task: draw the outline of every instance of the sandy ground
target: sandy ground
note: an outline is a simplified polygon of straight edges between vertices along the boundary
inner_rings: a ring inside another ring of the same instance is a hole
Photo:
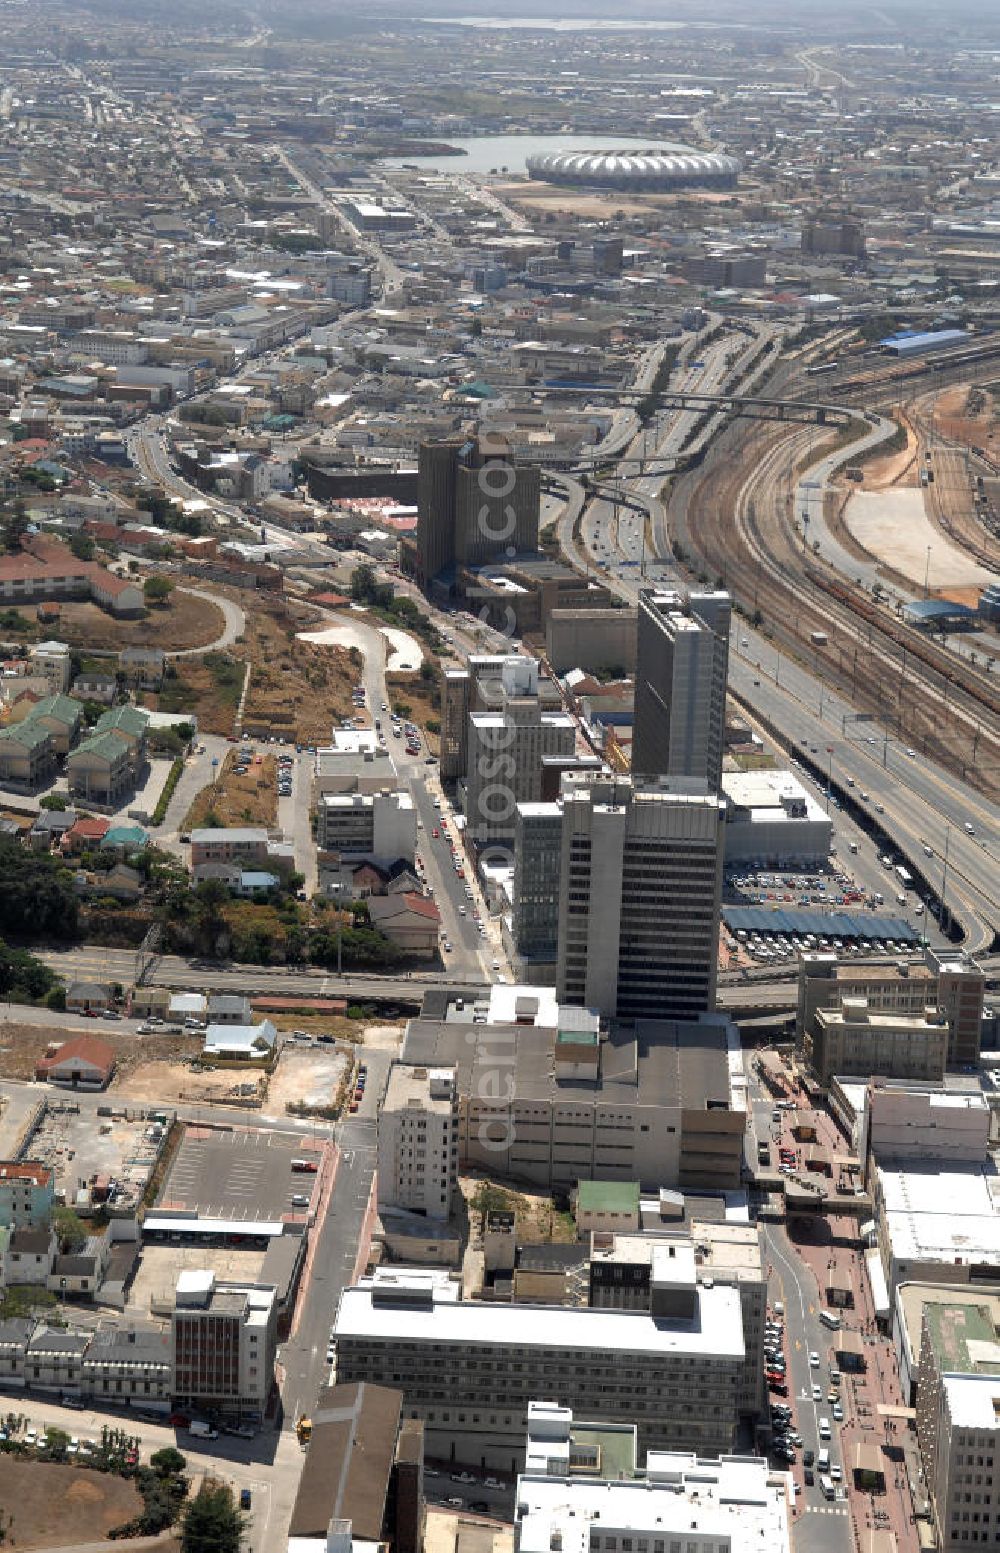
[[[347,1069],[348,1059],[344,1053],[331,1048],[315,1048],[303,1047],[297,1051],[290,1043],[283,1047],[276,1071],[269,1080],[267,1107],[270,1114],[280,1114],[290,1102],[299,1101],[311,1106],[326,1106],[334,1102],[339,1084]]]
[[[423,657],[423,651],[418,641],[408,633],[394,628],[380,627],[381,633],[387,640],[390,649],[387,657],[386,670],[390,673],[418,667]],[[350,648],[355,647],[364,654],[368,650],[368,636],[349,625],[337,625],[320,630],[298,633],[296,639],[319,645],[330,645]]]
[[[387,1024],[389,1025],[373,1025],[365,1028],[363,1045],[372,1049],[397,1052],[401,1046],[403,1026],[399,1025]]]
[[[381,634],[386,637],[391,650],[387,656],[386,673],[394,673],[417,669],[423,658],[423,650],[418,641],[408,633],[395,628],[381,627]]]
[[[261,1075],[251,1070],[200,1072],[192,1069],[185,1064],[162,1062],[150,1062],[139,1066],[119,1083],[113,1082],[113,1096],[169,1105],[184,1102],[217,1102],[235,1098],[243,1084],[259,1089]]]
[[[936,589],[955,587],[984,588],[996,580],[995,575],[947,540],[930,522],[925,511],[923,493],[919,487],[879,491],[861,491],[852,496],[845,509],[845,522],[852,535],[870,553],[890,565],[918,587],[923,587],[926,572],[930,587]],[[930,550],[930,565],[927,574],[928,546]]]

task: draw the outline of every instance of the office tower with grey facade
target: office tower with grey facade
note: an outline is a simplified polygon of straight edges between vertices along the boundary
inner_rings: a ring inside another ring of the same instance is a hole
[[[512,845],[517,804],[541,801],[544,756],[570,757],[575,749],[576,728],[572,718],[561,709],[552,709],[551,684],[540,677],[538,660],[515,655],[499,660],[495,673],[478,681],[478,690],[491,710],[470,712],[468,727],[466,793],[465,807],[468,835],[478,845]]]
[[[692,593],[685,599],[674,591],[644,590],[639,600],[632,772],[641,777],[675,776],[701,778],[713,793],[720,791],[722,768],[731,602],[728,592]]]
[[[514,873],[512,886],[511,935],[518,960],[517,979],[537,983],[541,978],[550,983],[554,976],[558,944],[563,810],[560,802],[518,803],[515,819],[514,838]]]
[[[540,468],[516,463],[505,437],[483,433],[421,444],[418,459],[418,505],[417,540],[419,579],[424,586],[454,566],[477,567],[497,560],[537,551],[540,507]]]
[[[714,1009],[723,857],[724,801],[694,780],[665,778],[642,786],[611,774],[599,780],[567,777],[563,782],[557,978],[558,1000],[599,1010],[603,1016],[627,1019],[692,1019]]]

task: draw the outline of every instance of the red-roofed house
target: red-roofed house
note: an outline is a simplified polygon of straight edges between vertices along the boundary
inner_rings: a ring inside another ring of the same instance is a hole
[[[114,1049],[108,1042],[88,1034],[69,1039],[36,1064],[36,1079],[71,1087],[95,1090],[107,1088],[116,1064]]]
[[[368,900],[368,909],[372,924],[392,942],[407,953],[429,958],[437,953],[440,934],[441,914],[434,901],[413,891],[373,897]]]
[[[110,818],[94,816],[81,816],[64,833],[60,841],[60,850],[65,854],[78,854],[98,847],[111,826]]]

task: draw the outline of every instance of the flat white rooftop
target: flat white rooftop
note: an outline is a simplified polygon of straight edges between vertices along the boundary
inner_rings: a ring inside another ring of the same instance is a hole
[[[716,1542],[731,1553],[767,1548],[768,1553],[786,1553],[789,1546],[786,1475],[770,1469],[764,1458],[701,1459],[681,1453],[649,1452],[645,1478],[616,1481],[521,1476],[517,1486],[519,1553],[547,1553],[556,1544],[552,1534],[560,1533],[562,1553],[589,1553],[594,1526],[621,1534],[650,1532],[658,1538],[673,1536],[695,1541],[700,1553]]]
[[[930,1165],[901,1172],[879,1168],[879,1183],[895,1261],[938,1261],[954,1264],[982,1262],[1000,1263],[1000,1215],[997,1203],[1000,1192],[1000,1180],[992,1164],[956,1169],[936,1168]]]
[[[386,1342],[421,1341],[441,1345],[475,1345],[647,1355],[651,1358],[690,1355],[742,1361],[745,1353],[739,1291],[729,1287],[698,1288],[698,1313],[693,1323],[657,1321],[646,1313],[524,1305],[498,1306],[472,1301],[402,1305],[375,1299],[371,1288],[353,1287],[342,1292],[335,1324],[335,1336]]]

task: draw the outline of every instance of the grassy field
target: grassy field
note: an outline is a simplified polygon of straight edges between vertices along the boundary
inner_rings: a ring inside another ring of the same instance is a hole
[[[132,1483],[115,1475],[61,1465],[0,1456],[0,1505],[10,1523],[7,1544],[21,1550],[75,1546],[103,1540],[109,1530],[135,1517],[143,1507],[140,1495]]]
[[[259,825],[270,827],[275,825],[277,817],[277,758],[271,755],[263,756],[260,764],[253,763],[245,774],[235,771],[236,751],[229,751],[215,783],[209,784],[197,794],[182,825],[185,831],[204,826],[209,814],[214,814],[223,826]]]

